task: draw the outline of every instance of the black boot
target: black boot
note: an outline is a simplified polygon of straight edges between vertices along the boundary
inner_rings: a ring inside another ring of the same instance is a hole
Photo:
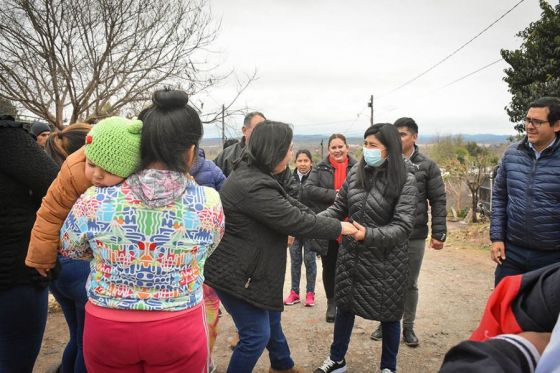
[[[416,347],[419,345],[419,341],[412,328],[404,328],[403,331],[403,340],[406,345],[410,347]]]
[[[335,302],[333,298],[332,298],[327,299],[327,301],[326,322],[330,323],[334,323],[336,315],[336,307]]]

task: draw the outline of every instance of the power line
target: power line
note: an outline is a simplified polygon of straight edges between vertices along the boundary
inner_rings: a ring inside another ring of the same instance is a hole
[[[416,76],[390,91],[381,97],[394,93],[417,80],[431,71],[456,54],[458,52],[464,48],[497,23],[517,7],[526,0],[521,0],[515,4],[515,5],[484,29],[468,41],[452,52],[447,56],[426,70]]]
[[[484,66],[476,70],[457,79],[441,87],[440,90],[450,86],[471,76],[499,62],[503,61],[503,58],[501,58]]]

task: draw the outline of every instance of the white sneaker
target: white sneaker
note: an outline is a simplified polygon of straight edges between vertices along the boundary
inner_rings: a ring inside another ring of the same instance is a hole
[[[346,371],[346,363],[344,358],[342,361],[336,362],[332,360],[331,360],[329,356],[323,363],[320,367],[315,370],[314,373],[341,373]]]

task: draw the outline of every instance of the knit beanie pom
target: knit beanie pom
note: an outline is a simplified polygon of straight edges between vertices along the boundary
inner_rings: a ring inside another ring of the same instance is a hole
[[[139,120],[131,120],[120,117],[111,117],[102,120],[95,125],[86,137],[85,152],[86,158],[92,162],[97,166],[112,174],[125,178],[129,176],[137,170],[140,164],[140,142],[143,123]]]
[[[133,120],[135,121],[131,121],[131,123],[128,127],[127,129],[129,133],[134,134],[141,134],[143,125],[142,121],[138,120]]]

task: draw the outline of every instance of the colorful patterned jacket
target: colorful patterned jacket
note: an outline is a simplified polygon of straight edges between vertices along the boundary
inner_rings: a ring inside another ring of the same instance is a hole
[[[192,178],[172,171],[145,170],[131,176],[121,184],[105,188],[91,187],[76,201],[61,230],[61,254],[72,258],[85,259],[93,257],[91,264],[91,272],[86,286],[89,300],[96,306],[116,309],[159,311],[181,311],[198,305],[202,301],[203,268],[205,260],[219,243],[224,231],[224,216],[218,193],[213,189],[199,186]]]

